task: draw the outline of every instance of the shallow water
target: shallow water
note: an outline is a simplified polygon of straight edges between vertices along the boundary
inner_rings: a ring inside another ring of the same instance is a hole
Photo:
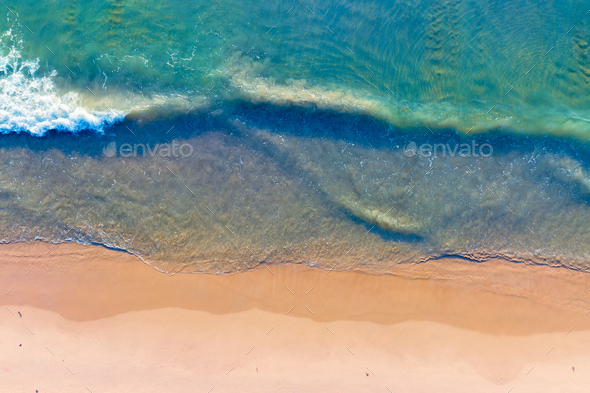
[[[367,117],[304,109],[286,109],[241,103],[221,109],[140,126],[129,120],[100,135],[89,133],[78,135],[52,132],[43,138],[14,134],[3,136],[0,160],[1,209],[4,241],[43,238],[52,241],[72,240],[99,243],[137,253],[164,271],[230,271],[249,268],[261,262],[293,261],[328,267],[382,271],[395,263],[414,262],[451,254],[480,260],[499,254],[511,260],[559,264],[586,270],[590,237],[588,150],[576,142],[492,134],[485,137],[467,138],[454,133],[424,134],[396,129]],[[477,156],[466,155],[474,145]],[[428,144],[437,150],[429,155]]]
[[[10,3],[1,24],[0,101],[0,242],[39,239],[98,243],[136,253],[163,271],[224,272],[250,268],[262,262],[294,261],[330,268],[384,272],[395,263],[418,262],[450,254],[481,261],[499,255],[510,260],[565,265],[587,271],[590,239],[590,157],[588,148],[589,32],[583,3],[473,2],[312,2],[307,5],[252,2],[192,3],[173,1],[160,5],[147,0],[92,3],[70,1]]]

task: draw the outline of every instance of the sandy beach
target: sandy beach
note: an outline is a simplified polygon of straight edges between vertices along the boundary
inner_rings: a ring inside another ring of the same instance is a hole
[[[196,1],[112,0],[66,0],[58,2],[20,0],[5,3],[0,21],[0,393],[590,393],[590,7],[579,2],[341,0],[294,2],[255,0]]]
[[[387,275],[374,276],[357,272],[336,272],[294,264],[264,265],[251,271],[227,275],[180,274],[170,276],[155,270],[132,255],[95,246],[36,242],[0,245],[1,332],[0,339],[0,392],[182,392],[279,392],[455,392],[470,391],[493,392],[583,392],[590,383],[590,316],[590,278],[588,274],[561,268],[496,261],[476,263],[458,259],[447,259],[398,267]]]

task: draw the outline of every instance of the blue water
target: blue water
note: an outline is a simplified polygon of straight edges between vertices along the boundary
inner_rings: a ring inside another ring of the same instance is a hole
[[[396,263],[417,262],[447,254],[479,260],[497,256],[512,260],[588,269],[590,178],[588,93],[590,73],[588,12],[582,2],[504,3],[495,1],[381,2],[318,1],[306,3],[237,2],[69,1],[7,3],[0,29],[0,224],[3,242],[39,239],[98,243],[136,253],[161,270],[224,272],[250,268],[262,262],[292,261],[335,268],[385,271]]]

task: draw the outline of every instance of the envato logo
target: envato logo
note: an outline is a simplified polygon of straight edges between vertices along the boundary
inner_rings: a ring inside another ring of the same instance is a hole
[[[157,144],[153,146],[149,144],[134,144],[132,145],[128,143],[121,144],[117,150],[117,143],[112,142],[103,148],[103,154],[107,157],[111,158],[118,154],[122,157],[145,157],[146,154],[152,157],[156,157],[157,156],[162,158],[177,157],[187,158],[193,154],[194,149],[192,145],[186,142],[181,144],[174,140],[171,144]]]
[[[454,158],[457,154],[460,157],[490,157],[493,153],[493,148],[489,143],[478,144],[474,141],[470,144],[466,143],[450,145],[448,144],[430,144],[426,143],[419,146],[414,142],[411,142],[404,147],[404,155],[407,157],[413,157],[417,155],[421,157],[438,157],[439,153],[443,157],[449,156]]]

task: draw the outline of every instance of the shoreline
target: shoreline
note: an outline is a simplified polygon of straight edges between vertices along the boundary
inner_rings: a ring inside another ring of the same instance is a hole
[[[568,269],[495,260],[477,263],[451,258],[417,264],[400,264],[386,274],[375,275],[363,272],[326,270],[301,264],[264,264],[254,269],[229,274],[179,273],[171,275],[158,271],[133,254],[108,249],[104,247],[67,243],[53,245],[43,242],[0,244],[0,268],[3,272],[0,284],[7,289],[14,286],[10,293],[2,298],[2,304],[18,299],[20,303],[59,313],[67,319],[78,321],[95,320],[131,311],[173,307],[203,311],[216,314],[236,313],[255,308],[274,313],[283,313],[295,306],[290,315],[319,321],[362,320],[388,325],[412,319],[427,320],[491,334],[521,335],[560,331],[563,327],[555,321],[571,316],[581,329],[590,329],[590,320],[584,317],[588,307],[587,288],[590,283],[590,275],[582,272],[573,272]],[[305,310],[305,300],[320,311],[314,314]],[[312,287],[316,300],[305,298]],[[215,304],[207,301],[213,294],[216,298]],[[65,296],[76,293],[76,300]]]
[[[0,245],[0,288],[9,293],[0,297],[4,311],[0,313],[0,375],[7,388],[17,391],[50,391],[73,392],[87,388],[93,392],[164,391],[236,391],[375,392],[391,391],[496,392],[518,386],[518,392],[539,392],[548,387],[582,393],[590,382],[590,361],[586,353],[590,345],[590,319],[586,314],[590,293],[585,293],[590,277],[584,273],[573,274],[564,269],[496,261],[473,264],[453,259],[402,267],[387,275],[329,271],[298,265],[265,265],[251,271],[226,275],[160,273],[132,255],[99,247],[68,243],[53,247],[43,242]]]

